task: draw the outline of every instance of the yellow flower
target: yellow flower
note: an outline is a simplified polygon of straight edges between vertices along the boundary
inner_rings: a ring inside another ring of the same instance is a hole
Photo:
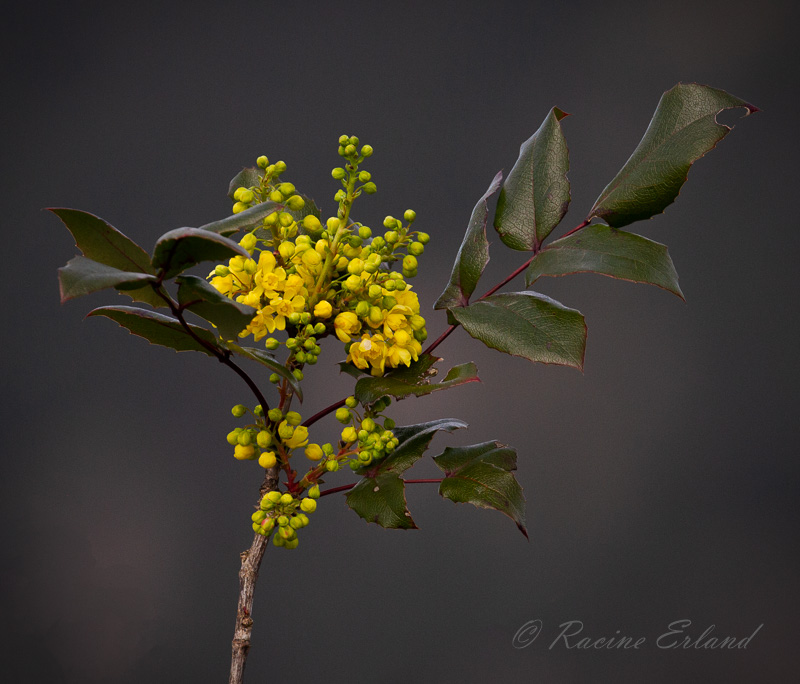
[[[280,437],[287,448],[293,449],[305,446],[308,442],[308,428],[301,425],[294,428],[284,420],[280,424],[278,430]]]
[[[334,323],[336,335],[342,342],[346,343],[351,340],[351,336],[358,332],[360,328],[360,323],[358,318],[354,312],[342,312],[335,318]]]
[[[329,318],[332,313],[332,307],[330,303],[326,300],[322,300],[315,305],[313,313],[315,317],[320,318]]]
[[[374,335],[371,337],[366,332],[362,337],[361,341],[353,343],[350,348],[348,359],[350,361],[359,368],[366,369],[371,366],[371,374],[375,376],[379,376],[383,374],[385,366],[386,354],[386,345],[383,336],[379,334]]]

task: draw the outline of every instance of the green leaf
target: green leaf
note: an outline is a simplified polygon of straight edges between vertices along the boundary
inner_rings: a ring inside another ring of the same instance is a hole
[[[453,267],[449,283],[434,305],[434,309],[446,309],[451,307],[467,305],[489,260],[489,245],[486,235],[486,225],[488,214],[488,200],[500,187],[502,180],[502,170],[494,178],[489,187],[474,208],[468,226]]]
[[[471,336],[492,348],[536,362],[572,366],[582,370],[587,332],[583,316],[579,312],[536,292],[519,292],[493,295],[462,308],[455,308],[450,310],[457,320]]]
[[[445,472],[445,476],[439,488],[440,495],[458,503],[470,503],[476,506],[500,511],[512,519],[523,534],[528,537],[525,522],[525,501],[521,487],[511,472],[516,469],[516,450],[494,441],[464,447],[446,448],[443,454],[432,460]]]
[[[215,325],[219,330],[222,338],[228,340],[234,340],[238,338],[238,333],[245,329],[257,313],[255,308],[237,302],[227,297],[221,293],[204,279],[191,275],[181,275],[176,280],[179,286],[178,291],[178,300],[181,307],[185,308]]]
[[[376,523],[384,528],[403,529],[418,529],[407,508],[404,481],[393,473],[382,473],[372,477],[364,478],[357,483],[355,487],[348,492],[346,499],[348,506],[368,522]]]
[[[203,229],[185,227],[170,231],[160,237],[156,243],[152,262],[154,267],[165,271],[165,278],[170,278],[195,265],[204,261],[224,261],[238,255],[250,259],[250,254],[236,242],[220,235]]]
[[[353,364],[344,361],[342,362],[337,362],[340,369],[340,373],[345,373],[357,379],[359,379],[366,375],[370,374],[366,371],[357,367]]]
[[[598,197],[587,218],[600,217],[613,227],[621,227],[635,221],[647,219],[661,212],[676,199],[693,163],[712,149],[732,129],[716,122],[716,115],[724,109],[745,107],[748,114],[758,111],[756,107],[723,91],[698,84],[678,84],[663,95],[642,140],[624,166]]]
[[[279,211],[284,209],[284,205],[268,201],[256,205],[240,213],[234,214],[223,219],[200,226],[200,229],[205,230],[223,235],[230,235],[242,230],[249,230],[256,226],[267,216],[275,211]]]
[[[77,246],[85,257],[110,267],[127,272],[150,274],[155,274],[148,254],[138,245],[102,219],[90,213],[68,208],[49,208],[61,220],[74,237]],[[165,306],[164,302],[153,290],[150,285],[127,292],[134,300],[144,302],[156,307]]]
[[[368,522],[374,522],[386,528],[417,528],[406,506],[404,483],[400,475],[417,461],[427,448],[436,432],[440,430],[450,431],[468,426],[461,421],[452,419],[442,419],[421,424],[394,428],[393,432],[400,442],[395,451],[377,465],[367,468],[365,477],[357,483],[355,487],[348,492],[346,499],[348,506]]]
[[[359,379],[355,387],[354,395],[361,404],[370,404],[389,394],[399,400],[412,395],[418,397],[467,383],[479,381],[475,364],[470,362],[453,367],[441,383],[431,383],[430,379],[437,374],[432,365],[441,359],[425,354],[408,368],[403,367],[379,377],[368,377]]]
[[[654,284],[683,298],[678,282],[678,277],[666,246],[635,234],[622,231],[603,224],[593,224],[571,235],[551,243],[536,254],[526,272],[526,285],[529,286],[542,276],[560,276],[572,273],[585,272],[597,273],[634,282]]]
[[[133,334],[144,338],[153,344],[169,347],[177,351],[198,351],[213,356],[211,352],[196,340],[183,328],[178,320],[170,316],[135,307],[119,306],[106,306],[92,310],[87,316],[105,316],[115,321],[121,326],[126,328]],[[216,338],[210,331],[191,324],[189,327],[195,335],[208,343],[216,346]]]
[[[559,121],[569,115],[557,108],[553,108],[535,134],[521,145],[519,157],[504,183],[499,198],[495,215],[494,226],[504,244],[515,250],[537,250],[542,242],[559,223],[566,213],[570,200],[570,187],[567,175],[569,168],[569,156],[567,146]]]
[[[244,168],[229,182],[228,196],[232,201],[236,201],[233,195],[239,187],[251,188],[260,186],[261,180],[264,175],[264,171],[257,167]]]
[[[82,256],[76,256],[63,267],[58,270],[61,300],[62,303],[76,297],[84,295],[107,288],[116,288],[122,290],[138,289],[148,281],[155,281],[156,277],[150,274],[126,272],[97,262]]]
[[[257,348],[247,347],[242,347],[231,341],[223,341],[220,342],[223,346],[239,356],[258,362],[287,380],[294,391],[295,395],[302,404],[303,398],[303,393],[300,385],[298,381],[287,367],[278,362],[268,351]]]

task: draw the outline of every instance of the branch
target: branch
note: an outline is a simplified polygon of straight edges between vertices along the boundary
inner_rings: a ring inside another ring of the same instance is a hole
[[[262,559],[268,544],[268,537],[256,533],[250,548],[240,554],[242,561],[241,568],[239,572],[239,595],[234,637],[232,643],[232,657],[229,684],[242,684],[245,665],[251,642],[251,637],[253,625],[252,612],[254,592]],[[261,488],[259,501],[266,492],[278,489],[279,472],[277,466],[267,470],[266,476]]]
[[[269,405],[258,387],[248,374],[230,359],[230,352],[210,343],[196,335],[184,318],[182,310],[163,288],[160,283],[152,285],[154,290],[168,305],[172,313],[187,333],[202,346],[209,351],[222,363],[228,366],[242,378],[251,390],[262,407],[265,413],[269,410]]]

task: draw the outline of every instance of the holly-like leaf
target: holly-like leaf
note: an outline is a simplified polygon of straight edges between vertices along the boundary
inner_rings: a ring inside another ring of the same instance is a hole
[[[138,289],[149,281],[155,282],[155,276],[150,274],[126,272],[81,256],[76,256],[63,267],[58,270],[61,301],[63,303],[73,298],[108,288],[116,288],[120,290],[127,290]]]
[[[442,359],[426,354],[407,368],[401,367],[381,377],[362,377],[356,384],[354,395],[361,404],[373,403],[384,396],[390,395],[399,400],[409,396],[423,396],[439,390],[447,389],[466,383],[479,381],[475,364],[470,362],[453,367],[441,383],[431,383],[431,378],[437,374],[432,368],[433,364]]]
[[[569,168],[569,157],[567,145],[559,121],[569,115],[557,108],[553,108],[537,131],[521,145],[519,157],[504,183],[499,198],[495,215],[494,226],[504,244],[513,249],[524,251],[538,249],[543,241],[560,222],[566,213],[570,200],[570,187],[567,175]]]
[[[212,323],[219,329],[221,337],[226,340],[234,340],[238,338],[238,333],[245,329],[258,311],[254,308],[237,302],[227,297],[221,293],[204,279],[190,275],[181,275],[176,280],[179,286],[178,291],[178,301],[181,306]]]
[[[178,320],[171,316],[135,307],[119,306],[106,306],[92,310],[87,316],[105,316],[115,321],[120,325],[128,329],[132,334],[142,337],[153,344],[171,348],[177,351],[198,351],[213,357],[213,353],[197,341],[183,328]],[[195,335],[211,345],[216,345],[216,338],[210,331],[191,324],[189,327]]]
[[[676,199],[693,163],[712,149],[732,129],[717,122],[715,116],[725,109],[741,107],[746,108],[748,114],[758,111],[756,107],[723,91],[698,84],[678,84],[663,95],[642,140],[624,166],[598,197],[587,218],[599,217],[613,227],[622,227],[635,221],[647,219],[661,212]]]
[[[213,232],[197,228],[184,227],[170,231],[160,237],[156,243],[152,262],[155,269],[164,269],[166,278],[170,278],[195,265],[204,261],[224,261],[236,256],[250,257],[250,253],[234,241]]]
[[[381,462],[365,469],[365,475],[347,495],[346,500],[349,507],[368,522],[374,522],[386,528],[398,528],[409,529],[417,528],[406,506],[404,483],[400,475],[417,461],[428,447],[435,433],[440,430],[450,431],[468,426],[461,421],[452,419],[443,419],[415,425],[394,428],[393,432],[400,442],[397,448]]]
[[[248,358],[261,364],[288,381],[293,390],[295,395],[302,404],[303,398],[303,393],[300,385],[298,381],[287,367],[280,363],[268,352],[259,348],[247,347],[242,347],[231,341],[226,341],[222,340],[221,344],[234,353],[244,358]]]
[[[355,365],[345,361],[341,362],[337,362],[340,369],[340,373],[345,373],[357,379],[361,378],[365,375],[369,374],[368,372],[355,366]]]
[[[535,292],[524,291],[493,295],[462,308],[451,308],[452,314],[470,335],[492,348],[536,362],[572,366],[582,370],[587,332],[583,316],[576,310],[568,308],[550,298]]]
[[[486,226],[488,214],[488,199],[499,190],[502,179],[502,170],[494,178],[488,189],[474,207],[468,226],[453,267],[449,283],[434,305],[434,309],[446,309],[451,307],[467,305],[489,260],[489,245],[486,234]]]
[[[622,231],[603,224],[593,224],[573,234],[551,243],[536,254],[526,272],[526,285],[529,286],[542,276],[558,276],[581,272],[592,272],[634,282],[654,284],[683,298],[678,282],[678,277],[666,246],[635,234]]]
[[[244,168],[230,181],[228,191],[228,196],[232,201],[236,201],[234,197],[234,193],[239,187],[250,188],[259,186],[264,175],[264,171],[257,167]]]
[[[476,506],[500,511],[512,519],[523,534],[528,537],[525,522],[525,501],[521,487],[511,471],[516,470],[516,450],[494,441],[464,447],[446,448],[443,454],[432,459],[444,471],[445,477],[439,487],[440,495],[458,503],[470,503]]]
[[[84,256],[102,264],[125,272],[155,274],[148,254],[132,240],[102,219],[90,213],[74,209],[64,208],[49,208],[61,220],[74,237],[77,246]],[[126,292],[135,300],[144,302],[156,307],[165,306],[164,302],[149,285]]]

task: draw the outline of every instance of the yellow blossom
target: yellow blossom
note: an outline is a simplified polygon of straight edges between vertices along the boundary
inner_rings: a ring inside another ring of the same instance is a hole
[[[316,304],[313,312],[315,317],[320,318],[329,318],[332,313],[332,307],[330,303],[326,300],[322,300]]]
[[[352,312],[342,312],[335,318],[334,323],[336,335],[342,342],[346,343],[351,340],[351,336],[358,332],[361,326],[358,317]]]

